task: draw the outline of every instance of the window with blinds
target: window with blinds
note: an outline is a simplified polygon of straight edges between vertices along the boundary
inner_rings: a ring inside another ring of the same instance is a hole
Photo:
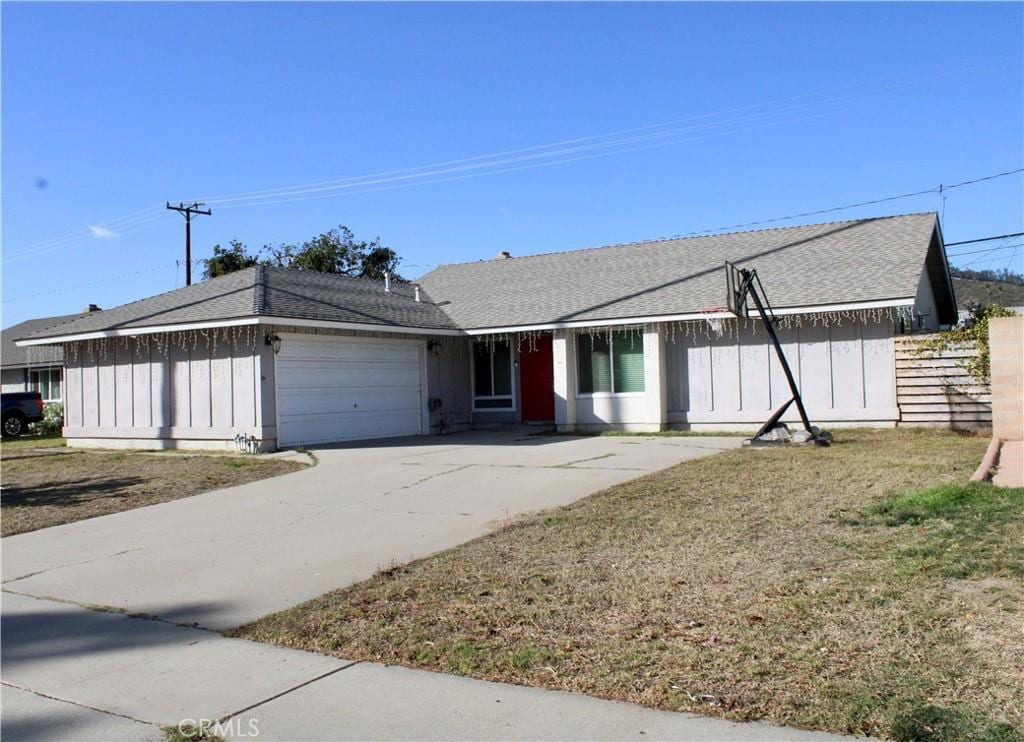
[[[612,356],[612,364],[614,384],[614,392],[621,393],[643,392],[645,388],[644,381],[644,368],[643,335],[635,332],[617,334],[613,339]]]
[[[645,390],[644,375],[643,335],[634,331],[620,331],[608,334],[583,334],[577,337],[577,362],[579,377],[578,384],[579,394],[610,393],[640,393]]]

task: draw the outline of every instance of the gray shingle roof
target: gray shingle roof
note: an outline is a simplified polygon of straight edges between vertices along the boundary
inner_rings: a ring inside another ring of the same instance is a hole
[[[774,307],[795,307],[915,297],[937,221],[934,213],[926,213],[682,239],[675,239],[442,266],[424,276],[419,282],[457,324],[465,329],[634,318],[695,312],[725,305],[724,260],[757,270]]]
[[[82,317],[54,328],[23,334],[19,339],[51,337],[93,332],[265,316],[293,319],[309,319],[416,328],[454,329],[450,319],[423,294],[419,303],[414,300],[412,286],[395,283],[390,293],[383,291],[383,282],[272,267],[257,266],[152,297]]]
[[[59,365],[63,363],[63,349],[58,346],[39,346],[34,348],[20,347],[15,344],[16,340],[57,325],[81,316],[78,314],[66,315],[33,319],[22,322],[5,329],[0,334],[0,365],[4,369],[31,366]]]
[[[691,238],[666,240],[442,266],[422,277],[422,301],[416,302],[410,285],[396,284],[389,294],[378,281],[259,266],[66,322],[55,328],[25,333],[21,338],[39,338],[112,330],[264,316],[444,330],[479,329],[579,321],[594,322],[694,313],[726,304],[724,260],[757,269],[773,305],[778,308],[914,298],[926,264],[943,317],[953,310],[942,254],[937,249],[935,213],[927,213]]]

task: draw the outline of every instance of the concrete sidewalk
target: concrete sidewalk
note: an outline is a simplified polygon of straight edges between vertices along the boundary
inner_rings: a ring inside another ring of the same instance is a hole
[[[1,735],[5,742],[44,740],[161,740],[161,727],[187,720],[221,720],[221,730],[229,739],[288,740],[717,740],[826,740],[838,737],[760,724],[740,724],[558,692],[506,685],[370,663],[359,663],[222,636],[214,632],[7,593],[3,597],[3,710]]]

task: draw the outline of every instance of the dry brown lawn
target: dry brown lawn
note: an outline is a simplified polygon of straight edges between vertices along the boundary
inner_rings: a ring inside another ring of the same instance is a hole
[[[839,431],[834,447],[734,451],[687,463],[610,489],[567,507],[527,517],[478,540],[378,576],[235,630],[239,636],[355,659],[370,660],[636,702],[655,707],[832,731],[914,739],[1018,739],[1024,712],[1024,490],[998,491],[989,486],[924,488],[965,483],[984,452],[986,440],[953,433],[902,431]]]
[[[7,536],[191,496],[216,489],[254,481],[304,468],[303,464],[289,461],[263,460],[246,457],[171,453],[153,454],[137,452],[95,452],[62,448],[52,441],[39,441],[50,447],[34,446],[28,438],[3,444],[0,462],[0,535]]]

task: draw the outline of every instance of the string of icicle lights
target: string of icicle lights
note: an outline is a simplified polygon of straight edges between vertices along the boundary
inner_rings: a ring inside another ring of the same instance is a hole
[[[155,351],[166,358],[172,348],[188,351],[205,350],[215,354],[219,349],[229,347],[234,351],[255,352],[259,341],[269,328],[250,325],[158,333],[110,338],[101,338],[64,343],[64,357],[75,363],[81,358],[106,360],[111,353],[134,351],[139,354]],[[839,327],[849,323],[873,323],[907,321],[913,318],[913,308],[907,306],[777,315],[777,327],[789,330],[807,327]],[[708,318],[660,323],[668,341],[720,338],[738,339],[741,333],[748,331],[756,335],[761,322],[758,318]],[[507,343],[519,352],[537,351],[541,337],[548,331],[537,331],[496,333],[474,337],[475,342],[488,344]],[[572,331],[578,336],[640,338],[650,324],[626,325],[579,328]],[[439,337],[432,340],[444,354],[463,353],[465,345],[459,337]],[[29,347],[29,363],[44,362],[53,354],[52,346]],[[395,337],[391,333],[356,333],[362,336]]]

